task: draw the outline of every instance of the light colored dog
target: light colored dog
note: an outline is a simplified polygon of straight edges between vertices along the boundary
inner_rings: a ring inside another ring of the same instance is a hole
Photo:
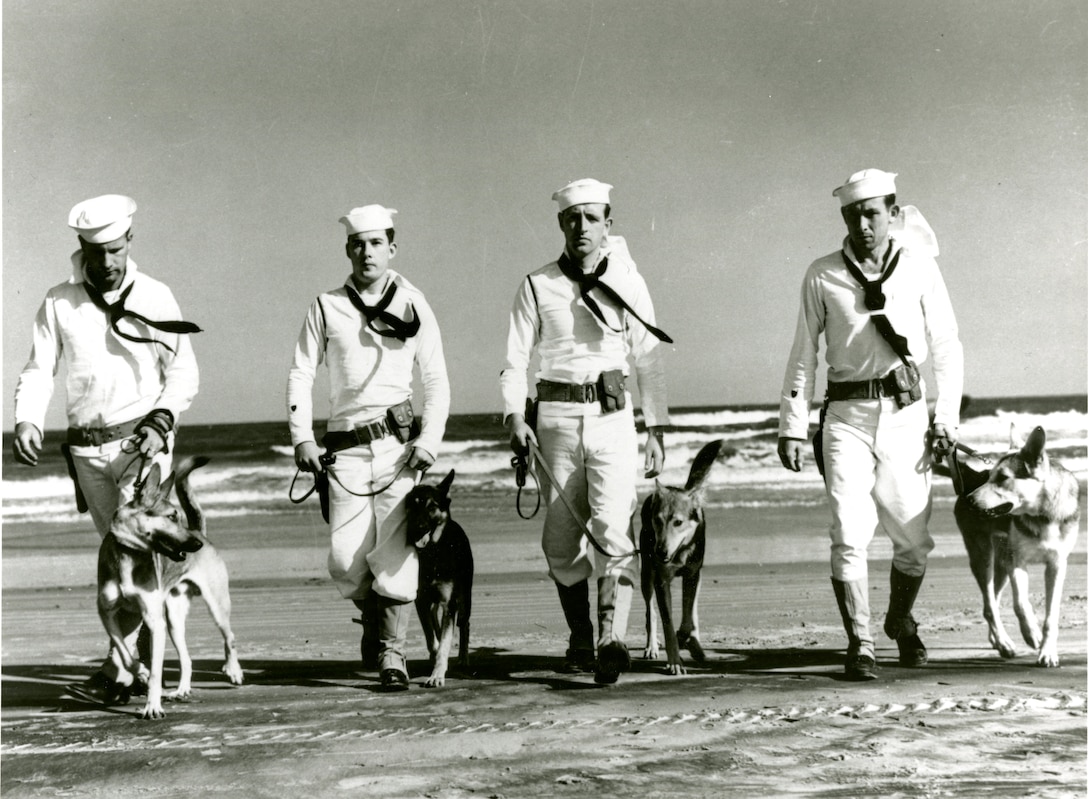
[[[664,634],[669,674],[676,675],[687,673],[680,655],[680,647],[686,647],[695,661],[704,662],[706,657],[699,640],[697,601],[705,549],[706,534],[703,507],[703,485],[724,443],[718,440],[703,447],[694,459],[684,488],[669,487],[656,480],[655,492],[644,500],[641,512],[642,524],[640,537],[641,587],[646,606],[647,660],[659,657],[653,599],[655,594]],[[682,614],[680,628],[673,628],[671,582],[678,576],[682,579]]]
[[[1020,449],[1012,440],[1012,452],[1000,458],[989,472],[975,471],[952,458],[953,477],[960,495],[953,510],[968,552],[971,568],[982,592],[990,643],[1005,658],[1015,657],[1016,649],[1000,619],[1000,598],[1007,581],[1011,582],[1014,608],[1024,640],[1037,652],[1037,665],[1054,668],[1060,664],[1057,646],[1061,598],[1068,558],[1079,534],[1080,489],[1076,477],[1047,455],[1045,430],[1037,426]],[[1046,602],[1044,623],[1041,632],[1029,599],[1027,564],[1041,561],[1045,563]]]
[[[234,685],[242,684],[243,678],[230,625],[231,604],[226,566],[206,537],[204,515],[188,487],[189,472],[207,462],[206,458],[184,460],[176,472],[177,497],[185,513],[187,525],[183,525],[178,511],[168,499],[176,477],[172,474],[163,482],[158,464],[152,465],[146,480],[132,501],[118,508],[100,548],[98,568],[98,612],[112,644],[111,654],[117,664],[147,686],[147,700],[141,716],[146,719],[162,718],[162,673],[167,629],[178,653],[180,665],[179,684],[168,698],[183,699],[191,694],[192,665],[185,638],[185,624],[192,596],[202,596],[223,637],[226,660],[222,669]],[[139,662],[132,652],[141,621],[150,634],[150,666]]]

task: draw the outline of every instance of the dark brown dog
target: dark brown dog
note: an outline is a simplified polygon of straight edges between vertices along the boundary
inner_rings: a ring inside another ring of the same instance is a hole
[[[416,606],[431,658],[432,673],[424,683],[426,687],[440,687],[444,685],[455,625],[460,628],[458,665],[465,669],[469,664],[469,639],[474,562],[468,537],[462,527],[450,517],[449,491],[456,474],[452,469],[438,486],[418,485],[407,495],[408,542],[416,547],[419,560],[419,582]]]
[[[152,465],[144,484],[132,501],[118,508],[100,548],[98,566],[98,611],[113,644],[112,653],[121,666],[147,686],[147,700],[141,716],[146,719],[162,718],[162,674],[167,630],[178,652],[180,669],[178,688],[168,698],[181,699],[191,695],[192,664],[185,641],[185,624],[192,596],[202,596],[224,639],[225,662],[222,669],[233,684],[242,684],[243,678],[230,625],[231,606],[226,566],[206,537],[205,518],[188,485],[190,471],[207,463],[207,458],[188,459],[179,465],[176,475],[177,496],[186,516],[187,525],[183,525],[179,512],[168,500],[176,479],[173,473],[162,482],[159,464]],[[132,649],[141,621],[151,635],[151,667],[136,660]]]
[[[680,654],[680,647],[686,647],[695,661],[704,662],[706,657],[699,640],[697,603],[706,537],[702,487],[724,443],[719,439],[703,447],[693,461],[686,485],[683,489],[666,486],[657,481],[655,491],[644,501],[641,512],[642,526],[640,537],[641,587],[646,606],[647,643],[644,657],[655,660],[659,655],[653,601],[655,595],[664,633],[669,673],[675,675],[687,673]],[[673,624],[671,585],[677,575],[682,579],[682,618],[677,630]]]
[[[989,643],[1005,658],[1015,657],[1016,649],[1000,618],[1000,597],[1007,582],[1011,582],[1014,608],[1024,640],[1037,652],[1037,665],[1054,668],[1060,664],[1057,646],[1061,598],[1068,557],[1079,534],[1080,487],[1076,477],[1047,455],[1045,430],[1037,426],[1022,447],[1010,440],[1012,452],[1000,458],[989,472],[973,470],[952,457],[953,480],[960,495],[953,510],[969,556],[970,566],[983,595],[983,613],[989,627]],[[1045,565],[1046,604],[1044,622],[1041,632],[1029,599],[1027,564],[1042,561]]]

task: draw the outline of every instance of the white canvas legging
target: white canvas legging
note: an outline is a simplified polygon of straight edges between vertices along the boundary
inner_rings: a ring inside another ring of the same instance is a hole
[[[634,581],[636,568],[632,524],[632,515],[636,506],[636,474],[639,445],[629,400],[627,409],[604,415],[576,416],[549,416],[542,408],[536,431],[541,450],[564,493],[579,511],[595,539],[612,557],[592,549],[599,577],[610,576]],[[578,524],[540,470],[547,505],[542,544],[552,578],[567,587],[588,578],[594,573],[590,544]]]
[[[113,516],[118,507],[131,501],[135,494],[135,484],[140,475],[142,463],[139,455],[134,451],[127,452],[123,449],[134,450],[135,439],[131,438],[96,446],[72,448],[73,461],[78,481],[87,503],[89,512],[101,538],[108,533]],[[171,472],[172,456],[166,452],[159,452],[151,461],[160,465],[161,478],[165,479]],[[172,434],[168,443],[172,443]]]
[[[826,487],[832,513],[831,538],[831,565],[833,577],[846,583],[867,577],[867,549],[879,523],[893,543],[893,566],[906,575],[919,576],[924,573],[928,555],[934,545],[928,529],[931,506],[931,457],[927,441],[928,413],[924,399],[900,410],[892,399],[836,401],[829,405],[824,428],[824,455],[826,467]]]
[[[415,484],[418,472],[405,466],[411,448],[390,436],[368,444],[336,452],[336,461],[330,468],[336,479],[330,475],[330,549],[327,568],[343,599],[363,599],[372,588],[379,594],[398,601],[413,601],[416,597],[418,578],[418,563],[415,549],[407,543],[405,497]],[[353,496],[349,491],[362,494],[371,493],[388,485],[392,482],[388,489],[373,497]]]

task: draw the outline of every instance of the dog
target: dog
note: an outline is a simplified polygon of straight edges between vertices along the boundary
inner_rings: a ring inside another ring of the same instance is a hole
[[[972,571],[983,594],[983,614],[989,628],[989,641],[1004,659],[1016,656],[1015,645],[1002,624],[999,606],[1001,594],[1007,582],[1011,582],[1014,608],[1024,640],[1037,652],[1036,663],[1043,667],[1056,667],[1060,664],[1057,646],[1061,598],[1068,557],[1075,544],[1079,530],[1080,487],[1076,477],[1047,455],[1045,430],[1037,426],[1018,450],[1013,432],[1009,454],[1001,457],[988,472],[974,470],[952,457],[953,478],[959,495],[954,508],[955,519],[963,537]],[[1041,632],[1029,598],[1027,564],[1041,561],[1045,563],[1046,602],[1044,623]]]
[[[145,719],[159,719],[165,716],[162,705],[162,674],[167,630],[177,650],[181,666],[177,689],[169,694],[169,699],[185,699],[191,695],[192,665],[185,639],[185,624],[192,596],[202,596],[224,639],[225,661],[222,670],[234,685],[244,682],[230,621],[231,604],[226,566],[207,538],[204,515],[190,489],[188,479],[191,471],[209,462],[204,457],[185,460],[174,474],[161,481],[161,466],[154,464],[133,500],[118,508],[99,550],[97,600],[99,616],[111,640],[114,662],[146,685],[147,697],[141,716]],[[131,646],[141,622],[150,634],[150,668],[133,655]],[[176,493],[186,517],[186,526],[168,497],[176,481]]]
[[[451,518],[449,492],[456,473],[452,469],[438,486],[420,485],[413,488],[406,498],[408,542],[416,548],[419,560],[419,579],[416,608],[425,636],[431,663],[431,673],[424,683],[425,687],[440,687],[444,685],[452,643],[454,625],[459,628],[458,666],[466,669],[469,664],[469,642],[474,562],[469,540],[463,528]]]
[[[669,487],[656,480],[654,492],[644,500],[641,511],[642,526],[640,536],[641,588],[646,607],[647,659],[659,658],[653,599],[655,594],[663,630],[667,656],[667,672],[672,675],[686,674],[686,670],[680,654],[680,647],[686,648],[694,660],[701,663],[707,659],[699,640],[697,604],[706,540],[706,528],[703,507],[703,485],[724,444],[721,439],[703,447],[694,459],[684,488]],[[672,582],[678,575],[682,581],[682,615],[680,628],[674,628],[672,613]]]

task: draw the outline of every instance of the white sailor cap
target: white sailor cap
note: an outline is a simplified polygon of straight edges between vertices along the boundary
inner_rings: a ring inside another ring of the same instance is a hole
[[[367,231],[386,230],[394,227],[392,215],[397,213],[396,209],[386,208],[378,204],[373,204],[354,208],[346,215],[340,218],[339,222],[344,224],[348,236]]]
[[[124,195],[106,194],[80,202],[72,208],[69,215],[68,224],[85,242],[98,244],[109,242],[119,238],[130,229],[133,215],[138,207],[133,199]]]
[[[552,199],[558,203],[560,213],[571,206],[590,203],[610,204],[609,192],[613,186],[593,179],[581,179],[573,182],[553,193]]]
[[[843,207],[847,206],[860,201],[876,197],[881,197],[896,193],[895,179],[898,173],[891,173],[876,169],[865,169],[851,175],[845,183],[834,190],[833,195],[839,198]]]

